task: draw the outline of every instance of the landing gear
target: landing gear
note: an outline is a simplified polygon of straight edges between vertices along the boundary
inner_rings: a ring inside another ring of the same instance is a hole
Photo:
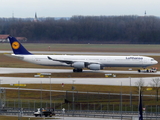
[[[82,72],[84,70],[80,69],[73,69],[73,72]]]

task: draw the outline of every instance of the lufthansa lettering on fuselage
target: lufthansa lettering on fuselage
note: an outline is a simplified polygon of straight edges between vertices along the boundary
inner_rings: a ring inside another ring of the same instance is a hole
[[[130,59],[137,60],[142,60],[144,58],[140,57],[126,57],[126,59]]]

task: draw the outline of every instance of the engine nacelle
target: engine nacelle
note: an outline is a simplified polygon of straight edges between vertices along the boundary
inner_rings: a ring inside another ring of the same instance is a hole
[[[75,68],[81,69],[85,67],[85,63],[83,62],[76,62],[71,65]]]
[[[91,70],[98,70],[103,69],[100,64],[91,64],[87,66],[89,67],[88,68]]]

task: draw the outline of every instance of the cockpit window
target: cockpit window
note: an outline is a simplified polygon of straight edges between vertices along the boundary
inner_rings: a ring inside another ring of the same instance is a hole
[[[151,61],[154,61],[154,59],[151,59]]]

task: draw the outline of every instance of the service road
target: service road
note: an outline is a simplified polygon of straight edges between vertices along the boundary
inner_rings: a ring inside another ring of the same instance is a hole
[[[135,86],[135,83],[141,79],[144,80],[145,84],[145,85],[149,85],[149,83],[155,78],[153,77],[146,77],[142,78],[51,78],[52,85],[53,84],[63,84],[61,83],[68,84],[72,84],[74,79],[75,82],[73,83],[78,84],[95,85],[121,85],[121,82],[123,86],[129,86],[131,81],[131,85],[134,86]],[[70,69],[41,69],[23,68],[0,68],[0,74],[20,73],[53,73],[51,74],[58,73],[70,73],[73,71]],[[44,84],[50,83],[50,79],[48,78],[36,78],[16,77],[0,77],[1,83],[2,84],[17,84],[19,81],[21,84],[34,83],[40,84],[41,82]],[[103,71],[97,71],[97,72],[101,72],[105,74],[106,73],[121,73],[126,74],[124,73],[131,74],[141,74],[136,71],[105,71],[101,70]],[[94,72],[96,71],[94,71],[87,70],[83,72]],[[160,72],[156,72],[158,73],[149,73],[152,74],[160,74]]]

